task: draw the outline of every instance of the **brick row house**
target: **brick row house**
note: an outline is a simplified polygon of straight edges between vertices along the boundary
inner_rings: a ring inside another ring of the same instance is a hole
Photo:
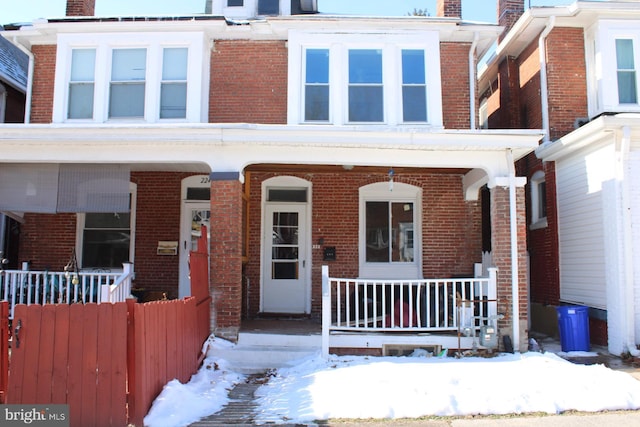
[[[515,162],[534,150],[543,136],[540,130],[477,130],[476,65],[502,31],[497,25],[462,22],[460,0],[440,0],[437,17],[395,17],[335,16],[318,13],[313,1],[212,0],[203,14],[165,17],[95,17],[93,1],[67,0],[67,17],[41,21],[1,35],[29,51],[34,69],[29,81],[31,100],[25,125],[4,125],[0,137],[0,209],[20,218],[20,261],[30,260],[30,269],[60,269],[75,255],[80,269],[120,269],[125,261],[135,266],[135,288],[177,299],[190,294],[188,252],[205,224],[210,235],[210,291],[213,298],[211,328],[215,335],[236,340],[244,320],[273,315],[298,316],[318,320],[323,316],[323,266],[328,266],[329,277],[389,282],[381,298],[392,304],[391,288],[405,281],[418,296],[417,280],[457,278],[473,288],[474,268],[490,250],[497,273],[492,296],[501,336],[510,336],[517,349],[526,349],[528,306],[525,242],[524,180],[515,176]],[[455,337],[454,301],[477,295],[460,285],[448,292],[438,309],[448,327],[430,330],[413,298],[407,308],[414,316],[407,330],[376,318],[374,330],[387,336],[400,329],[432,344]],[[342,347],[366,347],[366,342],[352,333]],[[333,322],[350,304],[333,301]],[[334,298],[356,296],[333,289]],[[374,314],[400,315],[387,307]],[[462,346],[471,347],[474,341],[465,335]],[[368,294],[361,301],[378,298]]]
[[[479,76],[480,114],[484,127],[544,129],[546,135],[540,147],[517,162],[518,175],[526,177],[527,221],[527,248],[530,264],[531,329],[551,335],[558,334],[556,306],[579,305],[588,307],[590,340],[593,344],[606,345],[613,354],[636,353],[640,338],[640,236],[638,232],[640,217],[639,187],[640,117],[638,66],[640,62],[640,3],[629,1],[578,1],[566,6],[524,8],[524,1],[499,0],[499,24],[506,27],[493,57]]]

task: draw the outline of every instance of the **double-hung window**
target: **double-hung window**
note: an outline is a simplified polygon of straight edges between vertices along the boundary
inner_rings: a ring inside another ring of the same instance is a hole
[[[163,53],[163,67],[160,100],[160,119],[173,118],[186,118],[187,82],[187,67],[188,49],[184,48],[164,48]]]
[[[349,72],[348,83],[349,87],[348,94],[348,112],[349,122],[384,122],[384,107],[382,57],[383,57],[382,50],[376,49],[350,49],[348,55],[348,60]]]
[[[404,49],[402,52],[402,93],[403,117],[403,122],[427,122],[427,100],[426,83],[425,54],[425,50],[409,49]]]
[[[143,48],[136,49],[114,49],[112,53],[112,59],[111,80],[109,98],[109,118],[143,118],[145,110],[145,91],[146,69],[147,50]]]
[[[206,108],[210,74],[208,68],[210,52],[204,47],[207,39],[202,32],[135,33],[135,37],[128,33],[84,34],[59,34],[57,52],[53,107],[53,122],[78,121],[101,123],[109,121],[135,121],[151,123],[162,121],[184,121],[192,123],[202,123],[208,120]]]
[[[531,223],[530,228],[535,229],[547,227],[547,214],[546,191],[546,185],[544,171],[537,171],[532,176],[530,181],[531,185],[530,187],[531,209]]]
[[[637,104],[638,100],[637,81],[637,73],[634,58],[634,41],[631,39],[616,39],[616,55],[617,71],[618,99],[620,104]]]
[[[292,31],[289,40],[289,95],[288,122],[292,124],[309,123],[324,123],[336,125],[412,125],[419,124],[442,127],[442,109],[440,77],[440,46],[437,32],[426,32],[410,36],[403,34],[385,34],[383,43],[379,34],[356,34],[312,33]]]
[[[73,49],[72,54],[71,71],[70,75],[69,88],[68,115],[68,119],[89,119],[93,118],[93,113],[95,86],[95,71],[96,49]]]
[[[329,120],[329,49],[306,49],[305,74],[304,107],[305,121],[316,121],[325,122]]]

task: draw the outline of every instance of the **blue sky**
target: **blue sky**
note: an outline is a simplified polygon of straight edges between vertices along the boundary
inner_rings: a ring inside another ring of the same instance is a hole
[[[100,16],[185,14],[202,13],[204,10],[205,0],[96,0],[96,14]],[[436,0],[318,0],[320,12],[349,13],[375,15],[402,16],[416,9],[427,9],[431,15],[435,15],[435,8]],[[65,13],[66,0],[0,0],[0,24],[20,22],[30,22],[37,18],[56,17],[62,17]],[[463,18],[467,20],[487,22],[496,22],[496,0],[462,0],[463,10]],[[573,0],[525,0],[526,6],[568,4]]]

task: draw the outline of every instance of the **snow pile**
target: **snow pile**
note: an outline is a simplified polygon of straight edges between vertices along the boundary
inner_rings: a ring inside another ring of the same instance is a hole
[[[571,410],[591,412],[640,408],[640,382],[626,373],[612,370],[602,365],[575,365],[551,353],[529,352],[522,354],[500,354],[492,358],[468,357],[462,358],[438,357],[417,353],[412,357],[331,356],[327,361],[318,354],[298,361],[289,367],[278,370],[256,393],[258,406],[257,423],[292,423],[335,418],[412,418],[431,415],[452,416],[545,412],[553,414]],[[186,385],[174,380],[167,384],[144,420],[147,427],[184,426],[217,412],[228,402],[228,390],[246,377],[230,371],[226,361],[215,358],[215,349],[234,345],[217,338],[209,341],[211,347],[202,369]]]

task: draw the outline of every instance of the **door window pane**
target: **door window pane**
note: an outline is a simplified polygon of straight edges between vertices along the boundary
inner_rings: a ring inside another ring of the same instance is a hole
[[[329,121],[329,53],[328,49],[308,49],[306,52],[305,90],[305,121]]]
[[[425,58],[423,50],[402,50],[402,73],[403,77],[402,86],[403,112],[403,120],[406,122],[423,122],[427,121],[426,92]]]
[[[95,61],[96,53],[95,49],[74,49],[72,52],[72,59],[69,89],[68,118],[73,119],[89,119],[93,118],[94,91],[95,67]]]
[[[389,252],[390,233],[389,226],[389,202],[366,202],[366,262],[390,262]]]
[[[112,66],[109,111],[109,117],[113,118],[136,117],[144,117],[145,88],[146,68],[146,49],[115,49],[112,55]]]
[[[273,212],[272,247],[271,252],[272,260],[272,279],[298,279],[299,260],[298,262],[299,252],[298,244],[299,216],[297,212]]]
[[[616,39],[616,46],[617,72],[619,102],[622,104],[637,104],[637,99],[636,72],[634,61],[633,40],[627,39]]]
[[[382,50],[376,50],[356,49],[349,51],[349,121],[354,122],[382,122],[384,118],[383,107],[382,62]]]

